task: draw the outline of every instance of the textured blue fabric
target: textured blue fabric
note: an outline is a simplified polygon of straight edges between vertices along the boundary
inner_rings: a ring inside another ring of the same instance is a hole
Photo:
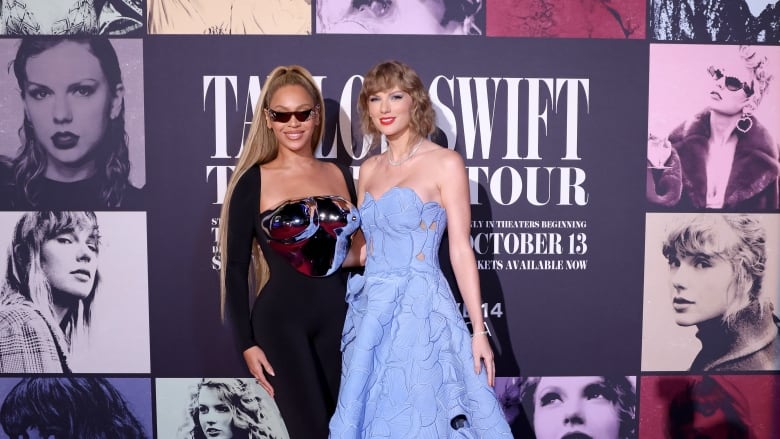
[[[367,258],[364,276],[353,276],[348,283],[347,300],[349,307],[342,338],[343,368],[337,410],[330,424],[330,438],[492,438],[512,437],[492,388],[488,386],[484,367],[480,375],[474,374],[470,336],[438,263],[438,250],[446,225],[446,215],[442,206],[434,202],[423,203],[414,191],[408,188],[395,187],[375,200],[367,193],[360,210],[366,242]],[[459,416],[465,415],[467,425],[456,430],[451,424]]]

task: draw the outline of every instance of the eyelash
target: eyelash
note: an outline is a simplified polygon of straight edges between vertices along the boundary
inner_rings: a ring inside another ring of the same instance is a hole
[[[92,86],[85,85],[81,85],[70,88],[69,92],[80,97],[88,97],[94,94],[96,90],[96,88]],[[49,96],[53,94],[50,90],[43,88],[39,87],[35,87],[28,90],[27,95],[36,100],[42,100]]]

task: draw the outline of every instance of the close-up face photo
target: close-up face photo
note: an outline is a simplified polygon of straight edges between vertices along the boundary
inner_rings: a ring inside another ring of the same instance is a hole
[[[533,398],[534,406],[533,424],[537,439],[620,439],[620,419],[616,404],[617,395],[605,385],[603,377],[593,376],[591,377],[543,377],[539,382]]]
[[[741,114],[750,99],[756,92],[753,72],[748,68],[744,61],[733,54],[724,55],[706,69],[713,82],[710,88],[708,105],[711,110],[727,115]]]
[[[220,392],[216,388],[204,386],[200,390],[198,398],[198,417],[201,429],[204,435],[209,438],[224,439],[232,439],[234,430],[233,417],[233,413],[229,404],[222,400]]]
[[[37,142],[45,149],[50,165],[65,171],[70,168],[81,168],[94,160],[95,151],[102,141],[110,119],[118,116],[122,103],[122,85],[112,88],[103,72],[99,60],[90,52],[87,44],[70,41],[64,41],[28,59],[25,68],[26,80],[22,91],[26,116],[32,126]]]
[[[669,255],[670,287],[672,306],[677,324],[687,326],[698,324],[709,320],[722,318],[729,305],[729,292],[733,287],[734,273],[731,263],[719,255],[696,254],[694,255]]]
[[[389,90],[379,91],[368,96],[368,107],[370,116],[374,124],[378,131],[388,137],[392,137],[404,133],[409,126],[413,104],[411,96],[397,87],[395,87]]]
[[[269,127],[273,130],[280,148],[286,148],[293,151],[304,150],[311,147],[311,143],[315,128],[319,123],[318,109],[312,97],[302,85],[286,85],[279,88],[273,95],[265,112],[266,121]]]
[[[99,249],[99,245],[96,228],[77,227],[72,230],[64,230],[54,237],[45,241],[41,248],[41,266],[51,287],[53,296],[56,298],[59,293],[78,299],[84,299],[90,294],[96,281]]]

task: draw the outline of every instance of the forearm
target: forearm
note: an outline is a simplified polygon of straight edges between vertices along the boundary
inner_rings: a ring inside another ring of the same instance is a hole
[[[461,294],[465,308],[472,324],[472,331],[475,332],[481,331],[484,326],[484,322],[482,308],[482,300],[478,274],[475,257],[471,249],[467,248],[455,251],[451,250],[451,254],[450,259],[455,276],[456,282]]]
[[[353,235],[349,251],[342,265],[344,267],[359,267],[365,265],[365,238],[361,230],[357,230]]]

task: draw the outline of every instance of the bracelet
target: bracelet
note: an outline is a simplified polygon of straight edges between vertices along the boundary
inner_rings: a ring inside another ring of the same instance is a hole
[[[487,323],[483,321],[483,325],[485,329],[486,330],[482,331],[475,332],[472,334],[472,338],[476,336],[486,335],[488,336],[492,336],[492,335],[488,326],[487,327]]]

